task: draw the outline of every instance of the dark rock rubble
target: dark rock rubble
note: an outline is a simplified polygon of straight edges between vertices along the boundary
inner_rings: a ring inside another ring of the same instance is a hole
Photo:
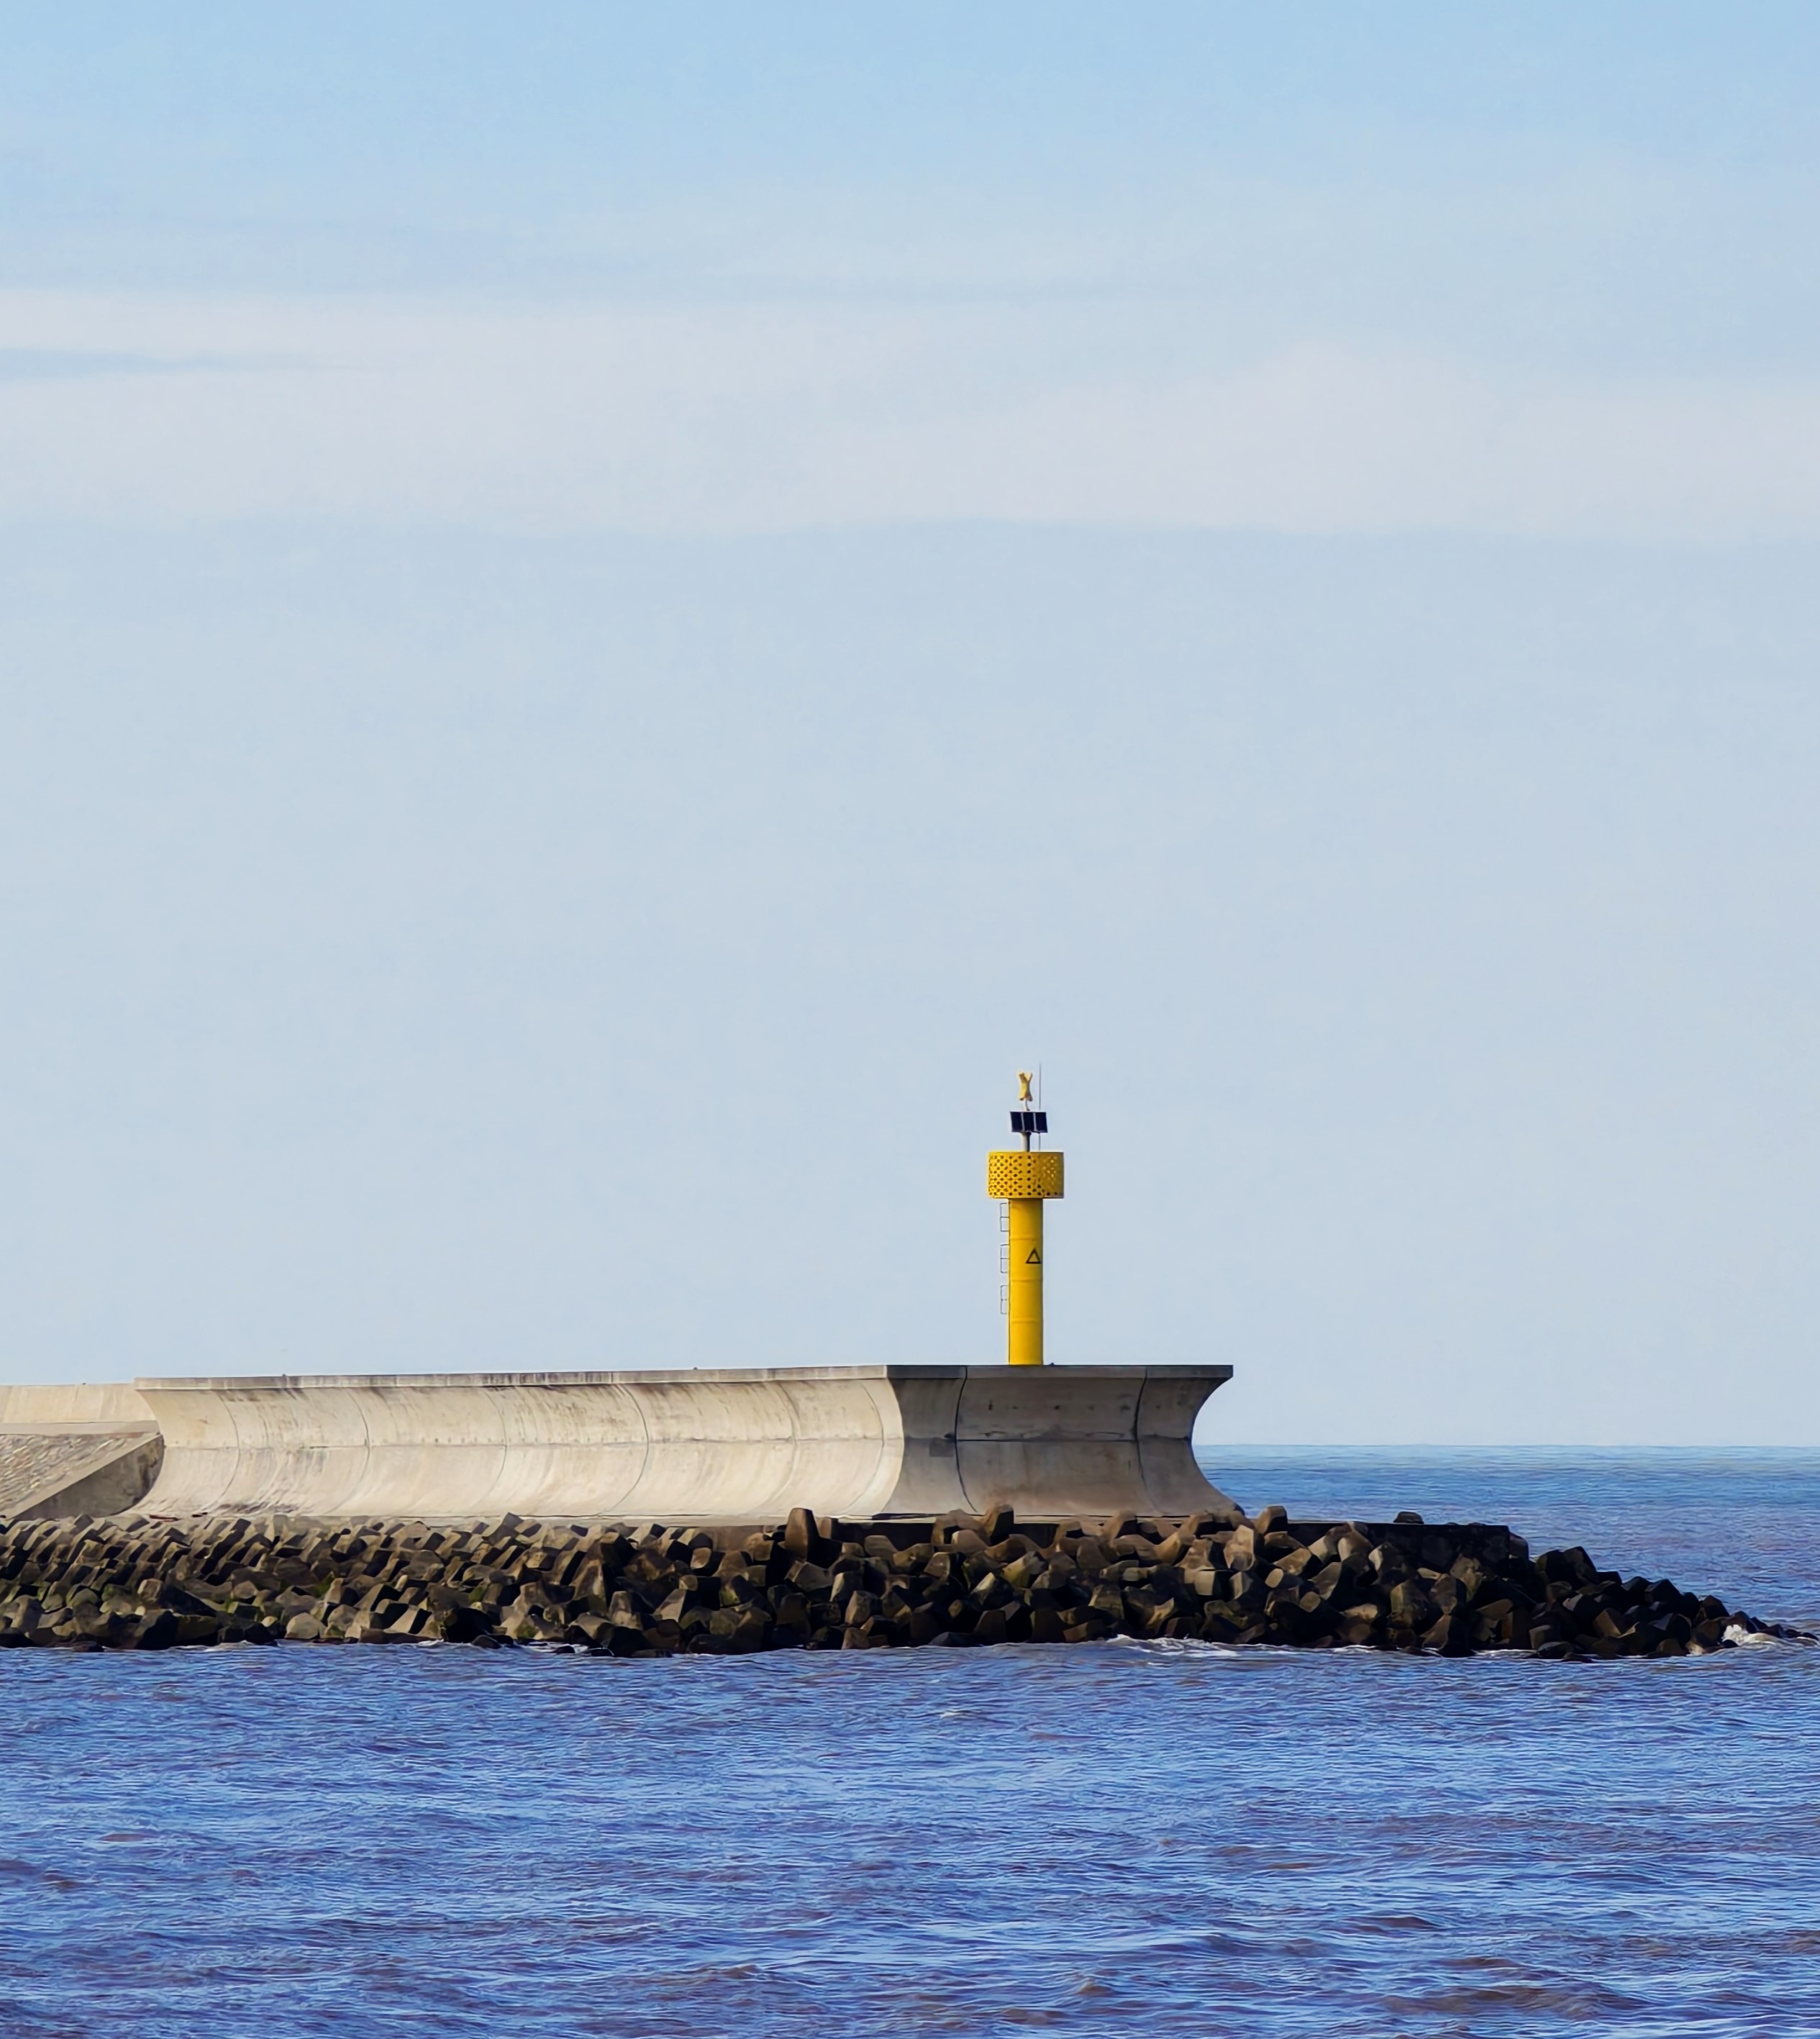
[[[1454,1657],[1502,1649],[1545,1658],[1686,1655],[1727,1648],[1747,1636],[1797,1634],[1662,1581],[1602,1571],[1579,1547],[1531,1557],[1522,1537],[1492,1525],[1292,1521],[1275,1507],[1236,1524],[1208,1516],[1019,1523],[1001,1508],[931,1521],[843,1524],[796,1509],[783,1526],[747,1530],[501,1521],[463,1525],[234,1518],[23,1520],[0,1524],[0,1648],[154,1649],[220,1643],[449,1642],[488,1646],[541,1643],[616,1656],[1004,1642],[1081,1643],[1120,1636],[1324,1649],[1352,1646]]]

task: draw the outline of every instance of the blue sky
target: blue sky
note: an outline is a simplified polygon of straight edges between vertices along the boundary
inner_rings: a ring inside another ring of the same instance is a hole
[[[0,1369],[15,1380],[193,1371],[992,1357],[997,1234],[978,1179],[1013,1067],[1041,1057],[1071,1165],[1052,1274],[1060,1357],[1230,1360],[1216,1430],[1286,1441],[1820,1441],[1815,1335],[1815,537],[1820,519],[1814,92],[1820,35],[1811,9],[1195,9],[727,12],[408,6],[280,17],[181,8],[0,14],[0,936],[9,954]]]
[[[1479,21],[1450,9],[1155,9],[1139,31],[1090,10],[936,10],[885,22],[826,9],[654,19],[629,9],[400,8],[297,19],[172,12],[13,19],[0,89],[2,514],[448,517],[524,529],[745,530],[964,518],[1310,530],[1456,528],[1551,535],[1753,538],[1813,533],[1820,400],[1813,386],[1815,28],[1799,10],[1610,7]]]

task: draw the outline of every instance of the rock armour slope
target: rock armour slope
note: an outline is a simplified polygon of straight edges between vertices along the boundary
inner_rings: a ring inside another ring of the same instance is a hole
[[[1545,1657],[1686,1655],[1733,1646],[1742,1636],[1796,1634],[1673,1585],[1600,1570],[1578,1547],[1530,1557],[1523,1540],[1505,1528],[1477,1525],[1294,1523],[1274,1507],[1234,1525],[1205,1517],[1019,1524],[1003,1508],[919,1523],[843,1524],[796,1509],[783,1525],[745,1530],[498,1521],[465,1525],[312,1521],[294,1518],[108,1519],[0,1523],[0,1648],[150,1649],[220,1643],[443,1642],[487,1646],[542,1644],[619,1656],[1014,1642],[1075,1643],[1123,1636],[1321,1648],[1353,1646],[1455,1656],[1501,1649]]]

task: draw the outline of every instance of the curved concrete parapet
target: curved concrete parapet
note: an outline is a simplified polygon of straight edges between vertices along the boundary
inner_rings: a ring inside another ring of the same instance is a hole
[[[146,1380],[135,1383],[164,1435],[163,1467],[142,1509],[158,1514],[279,1513],[324,1517],[478,1519],[511,1513],[531,1518],[712,1524],[774,1522],[798,1505],[844,1519],[936,1514],[1006,1502],[1031,1517],[1232,1509],[1198,1471],[1189,1442],[1196,1411],[1231,1373],[1229,1367],[977,1368],[851,1366],[793,1369]]]

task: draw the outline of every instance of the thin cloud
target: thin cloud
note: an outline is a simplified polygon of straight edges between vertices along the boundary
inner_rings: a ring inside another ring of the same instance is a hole
[[[263,359],[217,354],[173,357],[156,355],[66,348],[0,347],[0,382],[83,381],[109,377],[256,372],[297,368],[307,365],[294,355]]]
[[[0,381],[0,515],[168,522],[298,514],[446,521],[534,531],[741,532],[963,518],[1333,533],[1413,530],[1727,540],[1807,534],[1820,529],[1820,380],[1794,377],[1548,374],[1439,350],[1307,343],[1242,354],[1215,323],[1123,305],[721,305],[483,307],[467,302],[16,294],[0,299],[0,356],[28,367]]]

